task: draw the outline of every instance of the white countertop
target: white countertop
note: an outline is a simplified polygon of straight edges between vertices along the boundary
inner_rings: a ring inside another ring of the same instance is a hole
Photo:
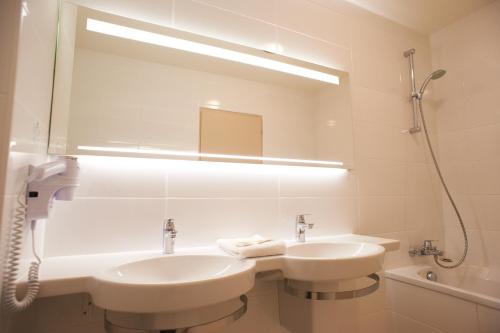
[[[97,273],[102,270],[129,262],[149,258],[160,256],[162,255],[161,251],[138,251],[134,252],[126,252],[71,256],[65,256],[44,258],[40,270],[40,288],[39,297],[44,297],[86,292],[88,280]],[[345,241],[362,242],[378,244],[384,247],[386,251],[394,251],[399,249],[400,242],[397,240],[351,234],[310,238],[306,242],[326,242]],[[282,264],[282,255],[265,257],[245,259],[246,260],[256,260],[256,273],[268,271],[279,270]],[[229,255],[214,245],[213,247],[186,248],[178,248],[173,255],[194,254],[210,254]],[[22,273],[28,270],[26,268],[21,268]],[[295,241],[287,241],[287,244],[295,243]]]

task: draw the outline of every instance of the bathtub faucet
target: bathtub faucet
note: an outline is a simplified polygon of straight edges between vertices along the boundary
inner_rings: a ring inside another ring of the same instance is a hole
[[[410,248],[409,253],[410,257],[419,256],[431,256],[429,255],[436,256],[441,256],[443,255],[443,251],[436,249],[438,248],[431,243],[435,240],[424,240],[424,242],[422,246],[418,248]]]

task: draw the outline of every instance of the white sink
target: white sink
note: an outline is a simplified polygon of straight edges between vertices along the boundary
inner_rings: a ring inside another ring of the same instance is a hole
[[[92,278],[89,284],[89,291],[96,305],[105,309],[122,312],[143,313],[174,312],[192,309],[215,304],[237,298],[251,289],[254,284],[254,268],[256,263],[252,260],[242,261],[231,257],[216,255],[173,255],[132,262],[112,268],[100,273]]]
[[[374,244],[353,242],[321,243],[316,243],[300,243],[289,246],[285,255],[283,273],[286,279],[290,279],[304,281],[321,281],[353,279],[363,277],[378,271],[382,268],[385,250],[382,246]]]

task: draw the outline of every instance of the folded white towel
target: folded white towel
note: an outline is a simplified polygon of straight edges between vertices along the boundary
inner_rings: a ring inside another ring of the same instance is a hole
[[[273,240],[268,238],[264,238],[258,235],[255,235],[249,238],[233,239],[221,239],[217,240],[217,244],[221,249],[230,254],[238,257],[241,259],[246,258],[267,256],[284,254],[286,250],[285,242],[280,240]]]
[[[236,239],[236,246],[238,247],[242,247],[259,244],[271,241],[273,240],[269,238],[265,238],[259,235],[254,235],[248,238],[240,238]]]

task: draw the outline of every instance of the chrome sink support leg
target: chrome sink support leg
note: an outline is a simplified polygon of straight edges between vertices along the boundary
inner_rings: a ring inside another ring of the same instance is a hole
[[[238,320],[246,314],[248,307],[248,299],[246,295],[241,295],[239,298],[242,304],[237,310],[221,318],[198,325],[190,327],[179,328],[151,329],[142,329],[123,327],[109,321],[108,316],[108,311],[105,311],[105,330],[109,333],[204,333],[215,332],[228,325]],[[132,316],[135,314],[129,314]]]
[[[380,277],[376,273],[372,273],[366,277],[374,281],[374,283],[367,287],[359,289],[354,290],[342,291],[314,291],[298,288],[291,285],[291,280],[285,279],[284,288],[285,292],[290,295],[311,300],[343,300],[361,297],[366,296],[378,290],[380,283]]]

